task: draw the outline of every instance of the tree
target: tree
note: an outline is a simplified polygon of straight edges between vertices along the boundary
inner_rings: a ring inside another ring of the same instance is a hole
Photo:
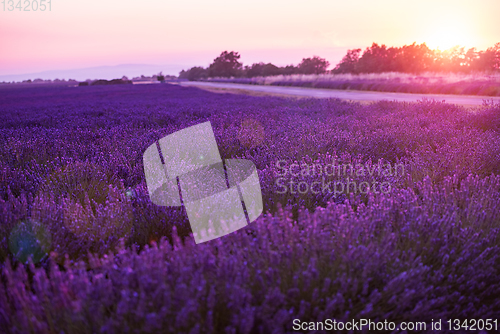
[[[264,65],[263,61],[259,63],[255,63],[250,66],[245,66],[245,70],[244,70],[246,77],[250,78],[255,77],[262,76],[262,72]]]
[[[266,64],[265,64],[262,69],[262,76],[269,76],[280,75],[281,73],[281,69],[278,67],[270,63]]]
[[[360,48],[356,49],[348,50],[347,53],[331,72],[333,73],[358,73],[357,64],[359,60],[361,52]]]
[[[388,66],[388,51],[386,45],[378,45],[377,43],[373,43],[371,47],[366,48],[363,54],[359,60],[357,66],[359,73],[377,73],[389,71]]]
[[[317,56],[312,57],[314,58],[303,58],[301,62],[298,66],[299,72],[303,74],[320,74],[325,73],[329,65],[329,62],[324,59]]]
[[[187,71],[183,70],[182,70],[179,72],[178,79],[187,79]]]
[[[289,75],[296,74],[300,73],[300,72],[298,67],[293,65],[287,65],[287,66],[280,68],[281,72],[281,74],[285,75]]]
[[[432,68],[434,61],[434,53],[429,49],[425,43],[418,45],[414,42],[413,44],[409,45],[405,45],[400,48],[396,48],[397,52],[395,56],[395,66],[388,69],[391,71],[403,72],[412,73],[419,73],[430,70]]]
[[[265,76],[271,76],[278,75],[282,74],[282,70],[278,67],[274,65],[271,63],[265,64],[262,62],[258,63],[254,63],[251,67],[247,66],[246,65],[244,70],[246,77],[252,78],[250,77]]]
[[[165,81],[165,77],[162,73],[161,71],[156,77],[157,80],[163,83]]]
[[[241,75],[242,69],[242,64],[237,60],[241,57],[238,52],[230,51],[232,52],[223,51],[219,57],[215,58],[213,63],[209,66],[208,71],[208,77],[236,77]]]
[[[478,57],[475,63],[474,69],[481,71],[492,71],[500,69],[500,43],[496,43],[495,46],[489,48],[485,51],[479,52]]]
[[[206,79],[208,76],[207,69],[206,69],[202,67],[193,67],[188,70],[187,71],[183,70],[179,73],[179,79],[187,79],[190,81],[196,81],[202,79]]]

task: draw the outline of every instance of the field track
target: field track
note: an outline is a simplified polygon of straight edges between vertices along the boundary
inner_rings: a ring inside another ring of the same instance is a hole
[[[362,91],[337,90],[327,89],[292,87],[261,85],[238,84],[230,83],[221,83],[201,82],[187,81],[180,84],[184,86],[194,86],[211,91],[246,94],[257,95],[274,95],[304,97],[329,98],[337,98],[361,102],[370,102],[382,100],[386,100],[402,102],[413,102],[427,98],[454,104],[466,106],[478,106],[482,104],[484,100],[493,100],[500,103],[500,97],[475,96],[465,95],[421,94],[398,93],[386,92]]]

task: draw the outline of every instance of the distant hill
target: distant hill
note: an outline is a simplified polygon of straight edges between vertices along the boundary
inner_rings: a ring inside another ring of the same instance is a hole
[[[4,81],[8,82],[13,81],[17,82],[30,79],[33,80],[38,78],[46,80],[48,79],[53,80],[57,78],[60,79],[74,79],[79,81],[83,81],[89,79],[109,79],[120,78],[125,75],[130,78],[145,75],[152,75],[161,72],[165,74],[177,75],[186,65],[160,65],[138,64],[121,64],[123,65],[109,66],[103,66],[77,69],[61,70],[55,70],[33,73],[6,75],[0,75],[0,82]]]

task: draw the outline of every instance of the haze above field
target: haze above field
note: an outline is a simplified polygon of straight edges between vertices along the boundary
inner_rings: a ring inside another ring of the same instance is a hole
[[[166,64],[143,73],[147,75],[160,72],[177,75],[180,69],[198,65],[206,66],[225,49],[239,51],[244,64],[263,61],[278,65],[297,64],[304,57],[319,55],[336,64],[349,48],[363,48],[375,42],[393,46],[426,42],[430,47],[445,49],[454,45],[484,49],[495,44],[500,36],[500,24],[496,17],[500,10],[500,2],[493,0],[468,1],[446,0],[436,3],[429,0],[410,2],[393,0],[341,2],[325,1],[279,1],[268,2],[261,0],[238,2],[222,0],[206,1],[196,0],[180,2],[152,0],[144,1],[92,0],[81,2],[52,0],[51,11],[33,12],[0,10],[0,41],[2,48],[0,55],[0,81],[16,75],[30,73],[29,78],[34,79],[33,72],[43,79],[52,79],[63,76],[60,71],[64,69],[64,77],[83,80],[94,76],[72,70],[124,64]],[[108,78],[137,74],[123,71]]]
[[[39,72],[9,75],[0,75],[0,82],[4,81],[8,82],[12,81],[19,82],[24,80],[40,78],[45,79],[72,79],[82,81],[89,79],[109,79],[120,78],[124,75],[130,78],[139,77],[144,74],[148,74],[159,73],[160,71],[167,72],[178,73],[183,67],[179,65],[161,65],[139,64],[122,64],[124,65],[90,67],[78,69],[69,69],[51,70]]]

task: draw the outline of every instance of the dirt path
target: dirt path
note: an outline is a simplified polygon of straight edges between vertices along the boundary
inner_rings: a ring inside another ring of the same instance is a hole
[[[227,83],[193,82],[180,82],[184,86],[194,86],[215,92],[257,95],[269,95],[324,98],[337,98],[361,102],[369,102],[382,100],[386,100],[404,102],[414,102],[426,98],[466,106],[478,106],[482,104],[484,100],[493,100],[500,103],[500,97],[471,96],[467,95],[418,94],[384,92],[364,91],[340,90],[322,89],[293,87],[254,85]]]

